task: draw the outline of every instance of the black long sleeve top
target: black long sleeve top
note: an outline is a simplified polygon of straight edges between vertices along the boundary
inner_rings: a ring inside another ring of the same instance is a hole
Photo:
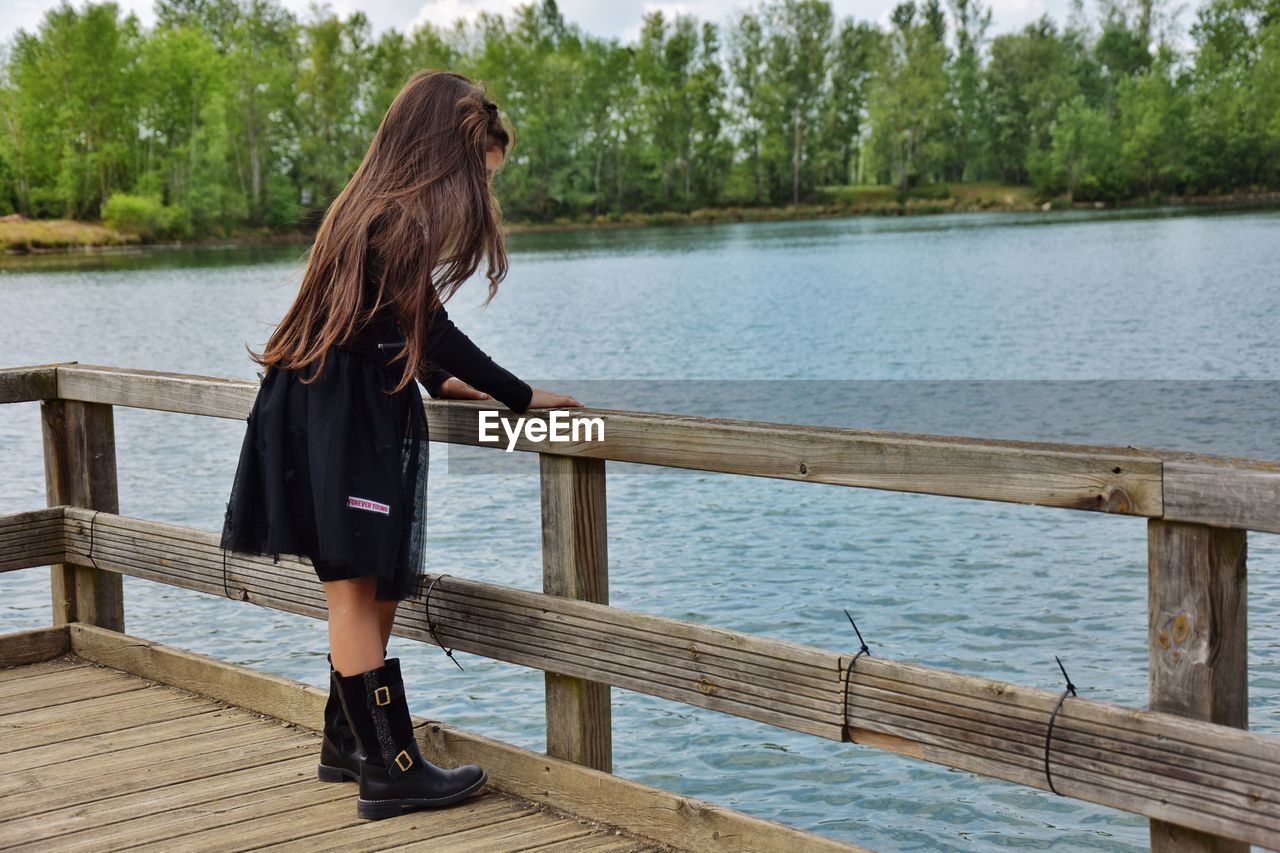
[[[440,305],[433,315],[422,342],[424,365],[417,376],[432,397],[437,397],[442,383],[451,376],[456,376],[481,391],[489,394],[515,412],[525,412],[532,397],[532,388],[512,373],[496,363],[451,321],[444,306]],[[379,315],[370,323],[370,327],[402,338],[399,318],[393,316],[391,305],[379,309]],[[370,247],[366,265],[365,295],[370,305],[376,292],[379,261],[376,251]]]

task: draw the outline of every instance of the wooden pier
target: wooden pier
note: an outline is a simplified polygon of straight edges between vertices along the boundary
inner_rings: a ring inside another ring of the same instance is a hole
[[[0,722],[7,732],[2,750],[7,772],[0,786],[0,837],[5,849],[67,851],[209,849],[259,849],[314,851],[383,848],[488,852],[498,850],[583,851],[660,851],[670,848],[490,787],[455,807],[374,823],[358,820],[352,806],[353,786],[319,784],[314,775],[320,737],[302,721],[285,721],[175,687],[175,683],[197,685],[210,678],[258,697],[276,691],[303,693],[293,685],[156,646],[148,647],[150,668],[165,680],[157,682],[93,660],[109,660],[147,645],[125,635],[75,624],[72,635],[67,625],[3,638],[0,659],[11,661],[32,649],[80,651],[46,661],[0,670]],[[318,713],[325,700],[311,687],[308,705]]]
[[[534,593],[448,575],[436,585],[429,604],[438,639],[452,647],[546,672],[547,751],[535,753],[426,720],[417,726],[425,755],[440,764],[480,763],[491,776],[486,794],[451,809],[365,824],[356,820],[351,795],[311,780],[324,695],[310,687],[126,636],[120,578],[123,574],[320,618],[325,617],[323,590],[306,562],[230,556],[224,567],[215,534],[118,514],[112,406],[120,405],[242,420],[251,407],[257,383],[70,363],[0,370],[0,402],[40,401],[49,506],[0,518],[0,571],[52,565],[53,627],[0,638],[0,747],[8,772],[0,797],[0,846],[57,847],[106,838],[96,849],[136,844],[247,849],[288,844],[307,849],[427,846],[441,850],[851,850],[848,845],[619,778],[612,774],[610,687],[626,688],[840,742],[849,741],[1149,817],[1153,850],[1247,851],[1250,843],[1280,850],[1280,739],[1247,731],[1246,532],[1280,533],[1280,463],[1153,450],[888,433],[587,409],[606,423],[604,442],[516,445],[541,454],[544,592]],[[608,606],[606,460],[1127,515],[1143,521],[1148,530],[1150,708],[1137,709],[840,650],[809,647]],[[478,446],[478,403],[429,401],[431,439]],[[398,636],[433,643],[421,607],[406,607],[394,627]],[[238,770],[241,758],[273,769],[266,775]],[[163,754],[147,740],[144,728],[165,733]],[[243,746],[228,748],[213,727]]]

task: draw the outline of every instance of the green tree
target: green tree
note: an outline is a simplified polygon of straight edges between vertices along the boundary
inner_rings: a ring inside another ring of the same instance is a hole
[[[1158,192],[1177,192],[1182,190],[1188,180],[1187,155],[1189,132],[1189,104],[1180,81],[1176,79],[1171,56],[1165,51],[1148,73],[1121,81],[1118,92],[1118,108],[1120,151],[1124,171],[1134,188],[1148,195]]]
[[[318,223],[324,210],[345,184],[365,153],[372,130],[362,107],[371,97],[373,80],[369,71],[373,47],[368,19],[359,11],[342,20],[331,14],[317,15],[301,26],[300,64],[297,71],[295,111],[298,146],[295,173],[302,205],[312,205],[314,223]]]
[[[631,50],[622,47],[614,40],[588,39],[584,44],[582,63],[583,82],[580,103],[586,122],[583,141],[584,151],[588,158],[591,214],[599,217],[608,207],[620,213],[626,203],[622,195],[627,160],[628,120],[635,97]]]
[[[1255,95],[1255,103],[1258,111],[1260,129],[1257,147],[1258,170],[1257,183],[1263,186],[1280,187],[1280,17],[1274,16],[1261,30],[1258,39],[1259,48],[1256,60],[1250,70],[1248,81]]]
[[[157,0],[157,19],[163,24],[191,23],[204,29],[226,60],[228,93],[227,124],[230,141],[231,170],[248,224],[278,226],[296,223],[300,215],[295,170],[298,155],[294,88],[300,48],[298,23],[293,15],[273,0]]]
[[[139,153],[137,126],[140,93],[138,62],[141,31],[135,16],[122,17],[116,3],[88,4],[79,11],[65,1],[47,12],[36,34],[18,31],[7,73],[12,87],[7,114],[20,190],[17,194],[18,209],[26,215],[58,215],[71,218],[98,217],[102,203],[112,191],[129,186],[134,177]]]
[[[874,72],[874,63],[880,49],[881,33],[870,24],[846,18],[841,23],[833,45],[828,95],[822,107],[823,117],[820,139],[822,153],[820,179],[822,183],[847,184],[857,181],[856,173],[860,172],[860,157],[866,125],[865,121],[871,80]]]
[[[918,179],[936,177],[942,164],[946,144],[944,135],[948,121],[946,55],[935,14],[936,2],[922,10],[909,0],[898,5],[893,12],[893,28],[886,39],[881,56],[880,70],[872,90],[869,113],[873,127],[872,144],[882,176],[897,189],[899,199],[905,201],[909,186]]]
[[[703,23],[693,69],[687,85],[692,112],[691,144],[688,163],[690,177],[685,186],[698,205],[711,205],[719,201],[732,156],[732,145],[723,134],[728,120],[728,111],[724,97],[726,76],[719,61],[720,47],[718,27],[710,23]]]
[[[955,34],[955,51],[949,69],[950,96],[954,120],[954,127],[948,160],[948,177],[957,181],[974,177],[982,145],[983,104],[982,77],[982,54],[991,23],[992,9],[978,0],[952,0],[950,5]]]
[[[729,35],[728,62],[730,75],[735,91],[729,116],[737,126],[740,142],[740,152],[745,158],[750,178],[750,202],[758,204],[764,200],[764,178],[762,156],[764,129],[769,119],[769,108],[764,80],[766,65],[765,30],[760,15],[754,12],[745,12],[739,16]]]
[[[813,176],[806,166],[818,135],[831,57],[833,17],[830,5],[822,0],[781,0],[765,7],[768,24],[766,85],[773,108],[765,139],[774,141],[772,151],[786,151],[790,202],[798,204],[803,190],[813,186]]]
[[[8,78],[8,61],[0,47],[0,215],[7,215],[17,210],[20,204],[29,205],[30,185],[24,162],[27,155],[21,128],[17,125],[16,105],[20,94]]]
[[[669,24],[662,10],[645,14],[636,51],[635,64],[640,94],[639,132],[644,140],[650,179],[661,189],[655,198],[664,207],[689,207],[693,121],[690,85],[697,53],[697,28],[692,16],[677,15]]]
[[[1280,53],[1280,19],[1260,0],[1212,0],[1200,9],[1191,31],[1198,48],[1190,83],[1189,156],[1192,181],[1200,191],[1224,191],[1255,185],[1276,185],[1278,154],[1276,128],[1280,113],[1276,92],[1280,85],[1280,68],[1277,64]]]
[[[565,21],[554,0],[516,7],[509,24],[501,15],[482,15],[470,36],[479,43],[478,55],[469,63],[461,63],[488,84],[511,117],[519,133],[519,143],[513,154],[516,168],[507,169],[502,180],[502,194],[512,210],[534,218],[551,220],[591,204],[589,168],[583,162],[581,100],[583,65],[583,37],[579,29]]]
[[[1035,158],[1043,155],[1049,148],[1055,120],[1062,106],[1080,92],[1077,74],[1078,55],[1073,41],[1060,35],[1055,24],[1045,16],[1016,34],[997,36],[992,43],[990,61],[985,74],[986,145],[998,177],[1012,183],[1026,183]]]
[[[224,59],[202,29],[184,25],[158,28],[147,37],[141,53],[140,76],[148,96],[141,104],[139,131],[143,140],[142,172],[131,191],[158,194],[165,204],[177,209],[195,230],[202,232],[227,223],[229,211],[225,192],[230,176],[227,164],[226,93]]]
[[[633,43],[595,38],[564,18],[555,0],[533,0],[509,12],[373,35],[362,12],[343,16],[313,5],[301,23],[277,0],[156,0],[156,26],[147,32],[112,3],[61,1],[33,32],[20,32],[0,50],[0,209],[35,216],[98,217],[109,199],[114,221],[144,224],[147,234],[222,233],[235,228],[310,228],[349,177],[392,99],[411,75],[424,68],[457,68],[486,84],[517,127],[517,146],[495,186],[510,218],[541,220],[677,210],[720,204],[795,204],[821,186],[871,181],[892,184],[903,199],[915,183],[998,178],[1084,201],[1280,187],[1280,18],[1274,0],[1199,0],[1189,52],[1170,37],[1174,5],[1163,0],[1101,0],[1091,21],[1078,0],[1064,29],[1048,18],[989,40],[991,9],[979,0],[909,0],[896,7],[887,26],[834,17],[827,0],[764,0],[738,13],[726,30],[688,15],[647,14]]]
[[[367,54],[367,64],[363,70],[368,92],[364,100],[362,124],[371,136],[396,95],[411,76],[421,69],[447,69],[460,67],[465,58],[463,53],[444,32],[429,23],[422,23],[408,35],[393,29],[385,30],[372,45]]]
[[[1075,201],[1114,200],[1123,196],[1125,180],[1120,168],[1121,156],[1120,145],[1115,133],[1115,124],[1107,112],[1089,105],[1084,95],[1078,94],[1061,107],[1058,119],[1051,132],[1050,146],[1043,156],[1035,159],[1031,172],[1032,183],[1045,196],[1064,191]]]

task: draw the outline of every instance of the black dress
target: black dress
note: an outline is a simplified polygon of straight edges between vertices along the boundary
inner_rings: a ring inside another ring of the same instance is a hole
[[[378,600],[400,600],[418,594],[422,578],[427,488],[428,430],[417,381],[389,395],[402,373],[403,361],[390,364],[405,340],[388,305],[349,341],[329,348],[318,380],[308,385],[300,380],[314,376],[319,363],[298,370],[267,368],[250,413],[224,520],[221,547],[226,551],[278,557],[283,554],[309,558],[321,581],[370,576],[376,578]],[[447,376],[455,375],[519,413],[527,408],[533,389],[496,364],[454,325],[442,306],[435,314],[424,338],[423,354],[431,366],[419,375],[433,397]],[[371,304],[378,268],[377,252],[370,251],[364,298]]]

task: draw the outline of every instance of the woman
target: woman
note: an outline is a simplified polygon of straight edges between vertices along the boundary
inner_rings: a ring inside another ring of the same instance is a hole
[[[221,538],[223,549],[253,554],[308,556],[324,588],[328,609],[331,680],[318,777],[323,781],[359,780],[358,816],[374,819],[457,802],[478,790],[487,777],[475,764],[445,770],[424,760],[415,741],[397,660],[384,657],[398,602],[420,592],[426,499],[427,429],[417,379],[435,396],[498,400],[513,411],[582,405],[574,398],[530,387],[484,354],[450,320],[442,304],[487,260],[488,302],[508,270],[499,209],[489,181],[512,145],[512,132],[482,87],[461,74],[430,70],[414,75],[393,100],[356,172],[329,208],[317,232],[298,294],[261,354],[250,354],[266,370],[247,425]]]

